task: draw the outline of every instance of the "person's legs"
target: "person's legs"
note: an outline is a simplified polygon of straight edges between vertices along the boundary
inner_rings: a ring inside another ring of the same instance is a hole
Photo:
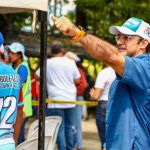
[[[62,118],[62,122],[59,129],[56,143],[57,143],[58,150],[66,150],[65,143],[65,117],[64,112],[65,114],[64,109],[50,109],[50,112],[51,116],[60,116]]]
[[[75,122],[74,120],[75,124],[75,128],[76,132],[74,135],[74,145],[75,145],[77,149],[81,149],[82,147],[82,132],[81,125],[82,115],[82,111],[83,105],[76,105],[75,110],[74,116]],[[77,99],[77,101],[83,101],[83,96],[78,96]]]
[[[50,116],[50,109],[47,107],[48,103],[46,103],[46,117]]]
[[[15,150],[15,144],[14,143],[10,143],[8,144],[0,145],[0,150]]]
[[[50,116],[50,110],[47,106],[48,106],[48,103],[46,103],[46,113],[46,117]],[[46,97],[48,100],[48,97],[47,86],[46,87]]]
[[[38,119],[38,107],[36,106],[32,106],[33,110],[33,114],[36,119]],[[36,97],[32,97],[32,100],[38,100],[38,98]]]
[[[96,123],[98,130],[99,135],[101,142],[101,147],[102,145],[101,149],[103,150],[103,145],[105,142],[105,122],[102,122],[98,120],[100,119],[96,118]]]
[[[105,142],[105,133],[106,127],[105,120],[106,114],[107,102],[105,101],[100,101],[98,104],[96,111],[96,123],[98,130],[99,135],[101,142],[102,146],[101,149],[103,149],[103,145]]]
[[[83,110],[82,108],[83,111],[82,112],[83,120],[88,120],[90,118],[88,118],[87,105],[83,105]]]
[[[30,117],[26,117],[24,120],[23,124],[22,122],[20,133],[18,139],[18,145],[25,141],[25,125],[29,118]]]
[[[74,144],[74,136],[73,132],[74,120],[74,115],[75,111],[74,113],[74,108],[69,108],[65,109],[65,130],[66,144],[66,150],[73,150]]]

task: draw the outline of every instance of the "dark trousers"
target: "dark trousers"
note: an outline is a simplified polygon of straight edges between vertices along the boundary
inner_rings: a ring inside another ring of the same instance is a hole
[[[33,112],[34,117],[37,119],[38,119],[38,106],[32,106]],[[38,98],[36,97],[32,97],[32,100],[38,100]]]
[[[101,149],[103,149],[103,145],[105,142],[105,133],[106,129],[105,120],[106,115],[107,101],[99,101],[98,105],[96,109],[96,123],[98,130],[99,135],[101,142],[102,146]]]

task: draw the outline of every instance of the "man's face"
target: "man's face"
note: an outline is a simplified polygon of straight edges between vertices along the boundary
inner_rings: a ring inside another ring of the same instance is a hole
[[[13,63],[20,59],[21,58],[21,54],[17,53],[14,53],[9,50],[9,58],[12,63]]]
[[[142,54],[140,48],[140,46],[142,45],[138,44],[139,36],[135,35],[137,36],[130,36],[130,38],[129,38],[125,35],[123,35],[122,33],[118,34],[122,37],[119,39],[118,38],[117,44],[118,50],[121,54],[126,55],[130,57],[135,57],[141,54]]]

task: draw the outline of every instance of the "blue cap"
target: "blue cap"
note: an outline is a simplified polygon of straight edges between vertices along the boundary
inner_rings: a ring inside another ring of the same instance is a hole
[[[3,36],[1,33],[0,31],[0,48],[1,46],[2,45],[4,41]]]

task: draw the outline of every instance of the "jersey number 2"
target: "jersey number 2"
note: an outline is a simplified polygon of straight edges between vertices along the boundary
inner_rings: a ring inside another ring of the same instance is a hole
[[[17,101],[16,97],[12,96],[8,96],[10,97],[6,97],[5,101],[4,98],[1,97],[0,100],[0,130],[3,129],[9,129],[11,128],[13,123],[15,122],[13,121],[8,123],[9,118],[12,116],[16,109],[16,105]],[[8,109],[7,110],[5,113],[4,117],[2,119],[1,117],[2,109],[4,108]]]

